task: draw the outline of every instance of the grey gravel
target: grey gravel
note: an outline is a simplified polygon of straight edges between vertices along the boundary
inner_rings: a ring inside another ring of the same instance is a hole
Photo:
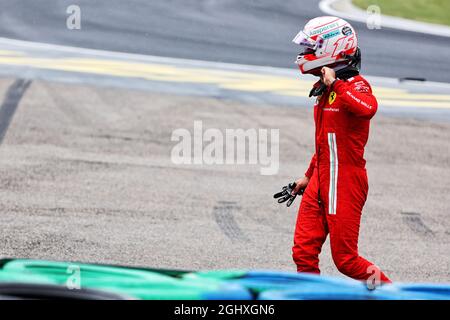
[[[280,187],[303,173],[312,155],[314,130],[311,109],[271,105],[246,104],[221,99],[179,96],[138,91],[34,81],[21,101],[0,149],[0,225],[0,256],[112,263],[167,268],[191,269],[250,268],[296,270],[291,258],[292,239],[299,200],[289,209],[276,203],[271,197]],[[378,265],[395,281],[450,281],[450,223],[448,217],[450,206],[450,124],[388,117],[378,114],[372,123],[371,137],[366,153],[370,192],[364,212],[360,240],[360,252]],[[174,165],[170,160],[172,130],[179,128],[192,129],[194,120],[202,120],[205,128],[280,128],[280,172],[273,176],[260,176],[258,167],[245,165],[235,166]],[[332,262],[327,241],[321,257],[321,267],[324,274],[339,275]],[[0,83],[0,98],[14,80],[4,78]]]

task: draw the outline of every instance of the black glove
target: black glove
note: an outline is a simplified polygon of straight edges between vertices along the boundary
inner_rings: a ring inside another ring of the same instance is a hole
[[[292,195],[292,191],[294,190],[296,186],[296,182],[293,182],[283,187],[281,192],[276,193],[273,197],[276,199],[278,198],[278,203],[283,203],[287,201],[286,205],[287,205],[288,208],[292,204],[295,199],[297,195],[302,195],[304,191],[304,189],[300,189],[298,193],[294,195]]]
[[[320,85],[316,87],[315,85],[311,90],[309,94],[309,97],[313,97],[322,95],[323,93],[327,87],[324,83],[320,82]]]

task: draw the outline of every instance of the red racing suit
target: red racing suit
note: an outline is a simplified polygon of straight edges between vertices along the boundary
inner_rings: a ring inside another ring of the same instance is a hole
[[[329,232],[333,261],[340,272],[352,278],[360,280],[375,279],[384,282],[391,282],[378,268],[358,254],[358,240],[361,215],[368,193],[368,181],[365,167],[364,148],[368,140],[370,121],[377,111],[377,101],[368,82],[361,75],[344,80],[337,80],[318,98],[314,108],[314,114],[316,130],[315,137],[316,150],[309,167],[305,174],[310,180],[301,201],[295,231],[293,251],[293,258],[297,266],[298,272],[320,273],[319,266],[319,254]]]

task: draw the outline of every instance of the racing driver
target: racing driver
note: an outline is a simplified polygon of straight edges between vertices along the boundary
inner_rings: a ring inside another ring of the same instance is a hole
[[[297,180],[292,186],[291,196],[304,193],[299,209],[294,238],[293,256],[298,272],[320,273],[318,257],[326,237],[330,233],[330,242],[333,261],[340,272],[356,280],[369,280],[377,276],[376,283],[386,283],[391,282],[379,268],[358,254],[358,240],[362,210],[368,194],[368,180],[365,167],[364,148],[368,140],[370,121],[377,111],[377,101],[367,80],[359,75],[361,53],[358,44],[357,34],[349,23],[337,17],[325,16],[310,20],[292,41],[303,48],[296,61],[302,74],[313,74],[320,78],[311,91],[310,96],[315,96],[314,115],[316,129],[315,136],[315,152],[304,177]]]

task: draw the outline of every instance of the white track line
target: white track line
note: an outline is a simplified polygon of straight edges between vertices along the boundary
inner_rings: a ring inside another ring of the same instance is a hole
[[[0,45],[13,45],[27,49],[46,50],[64,52],[75,54],[88,55],[92,56],[93,55],[100,57],[136,61],[136,60],[148,62],[179,65],[183,65],[195,67],[222,69],[229,70],[252,71],[257,71],[273,73],[279,73],[284,74],[294,72],[296,71],[294,61],[293,64],[293,69],[272,67],[268,66],[257,66],[240,64],[187,59],[166,57],[148,55],[113,51],[93,49],[45,43],[12,39],[0,37]]]
[[[390,16],[380,15],[381,27],[392,28],[407,31],[427,34],[446,37],[450,37],[450,27],[437,24],[414,21],[413,20]],[[345,19],[366,23],[368,21],[369,15],[367,12],[353,5],[351,0],[322,0],[319,4],[319,8],[325,13],[329,15],[341,17]],[[337,5],[344,7],[346,10],[339,10],[335,9]]]
[[[301,76],[293,61],[293,68],[284,68],[265,66],[246,65],[242,64],[218,62],[156,56],[140,54],[111,51],[61,45],[12,39],[0,37],[0,47],[4,46],[7,47],[14,46],[20,49],[29,50],[36,50],[67,53],[79,55],[95,56],[101,58],[105,58],[132,61],[139,61],[151,63],[161,64],[178,65],[184,67],[195,67],[209,69],[238,71],[249,72],[258,72],[275,75],[279,75],[301,77],[305,80],[314,80],[313,76]],[[368,80],[377,82],[384,86],[399,85],[399,80],[394,78],[375,76],[365,76]],[[424,86],[424,85],[439,89],[450,91],[450,84],[439,82],[427,81],[416,85]],[[414,82],[407,83],[414,85]]]

